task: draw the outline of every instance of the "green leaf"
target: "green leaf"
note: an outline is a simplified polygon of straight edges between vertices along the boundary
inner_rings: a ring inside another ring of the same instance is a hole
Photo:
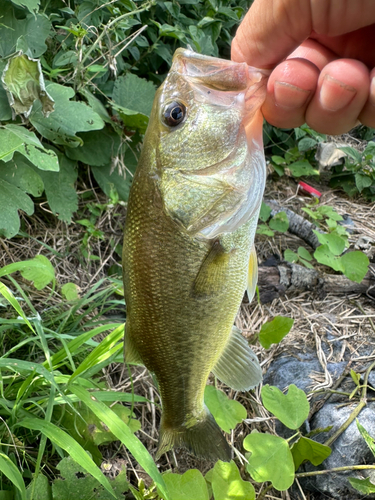
[[[361,153],[354,148],[349,146],[346,146],[338,148],[342,151],[348,156],[354,160],[359,164],[362,162],[362,153]]]
[[[20,153],[16,153],[11,161],[5,163],[0,161],[0,182],[3,180],[15,186],[24,192],[29,193],[36,197],[40,197],[44,190],[44,185],[40,176]]]
[[[26,279],[33,282],[36,289],[40,290],[46,287],[51,281],[55,284],[55,272],[54,268],[48,259],[42,255],[36,255],[33,259],[29,260],[12,263],[0,269],[0,277],[10,274],[17,271],[20,271],[22,276]]]
[[[205,480],[200,471],[196,469],[190,469],[182,475],[171,473],[167,473],[162,476],[164,480],[167,488],[169,500],[209,500],[207,485]],[[162,494],[158,484],[158,492],[160,496]]]
[[[211,482],[215,500],[255,500],[255,490],[251,483],[242,479],[239,471],[234,461],[226,463],[219,460],[214,467],[212,477],[212,482]]]
[[[344,274],[351,280],[355,282],[360,283],[364,278],[368,270],[369,266],[369,259],[363,252],[359,251],[354,251],[352,252],[348,252],[340,257],[340,262],[342,266]]]
[[[350,375],[352,379],[356,385],[357,386],[361,385],[360,384],[361,373],[356,373],[352,368],[350,371]]]
[[[243,405],[237,401],[231,399],[223,392],[217,389],[213,386],[207,385],[205,388],[204,397],[205,403],[215,419],[217,423],[225,432],[230,433],[231,430],[235,428],[237,424],[247,417],[247,412]]]
[[[321,214],[326,216],[326,217],[335,221],[342,221],[343,217],[337,213],[337,211],[331,206],[325,205],[317,207],[317,211]]]
[[[82,140],[83,144],[75,148],[66,148],[65,150],[68,157],[73,160],[80,161],[91,166],[96,166],[100,167],[106,165],[112,165],[112,160],[122,155],[121,138],[111,127],[107,126],[102,130],[83,133],[79,134],[79,136]]]
[[[15,152],[19,152],[24,156],[39,169],[46,170],[58,171],[59,167],[56,154],[52,151],[44,148],[33,132],[28,131],[25,127],[9,124],[0,129],[0,159],[5,162],[9,161],[12,159]]]
[[[299,262],[309,269],[314,269],[314,267],[311,263],[300,257],[299,260]]]
[[[128,109],[118,105],[114,105],[113,108],[119,115],[125,127],[132,130],[138,130],[142,134],[144,134],[147,128],[148,122],[149,120],[147,115]]]
[[[375,142],[373,141],[369,141],[367,144],[365,149],[363,153],[364,155],[365,156],[372,155],[374,158],[375,154]]]
[[[259,335],[259,341],[264,348],[267,349],[274,343],[278,343],[288,334],[291,329],[293,325],[294,321],[293,319],[281,316],[276,316],[273,320],[262,325]]]
[[[51,29],[51,24],[46,16],[38,14],[28,14],[25,19],[16,19],[13,6],[10,2],[2,0],[0,2],[1,21],[0,26],[0,57],[6,57],[21,50],[30,57],[34,58],[38,58],[46,51],[47,47],[45,41],[49,34]]]
[[[34,102],[39,99],[42,105],[42,112],[46,117],[54,110],[54,102],[46,91],[40,61],[31,59],[23,54],[14,57],[9,60],[2,76],[4,87],[8,95],[9,102],[16,114],[22,114],[27,118],[31,111]]]
[[[111,163],[105,165],[101,167],[92,167],[92,171],[95,178],[101,188],[108,197],[111,197],[114,188],[115,188],[121,200],[126,201],[128,200],[130,187],[137,164],[137,159],[132,151],[129,147],[125,152],[123,159],[124,167],[120,173],[119,168],[119,164],[115,169]]]
[[[258,234],[269,236],[274,236],[274,232],[270,229],[269,229],[268,225],[262,224],[258,224],[256,232]]]
[[[320,263],[328,266],[337,271],[343,272],[343,266],[340,259],[333,254],[330,250],[328,244],[324,245],[321,245],[315,250],[314,255],[315,259]]]
[[[293,263],[297,262],[299,259],[298,254],[289,249],[286,249],[284,252],[284,260],[288,262]]]
[[[356,419],[356,421],[357,427],[361,435],[365,441],[369,448],[375,457],[375,440],[360,423],[358,419]]]
[[[76,147],[82,144],[82,140],[75,134],[78,132],[87,132],[104,128],[104,123],[100,116],[84,103],[80,102],[71,101],[75,94],[73,88],[53,83],[48,83],[47,88],[48,92],[55,101],[55,111],[47,118],[43,116],[41,103],[36,102],[30,115],[30,121],[42,136],[56,144],[62,144],[72,147]]]
[[[55,479],[52,485],[53,496],[53,500],[65,500],[69,499],[90,500],[112,500],[114,497],[110,494],[98,483],[96,479],[88,475],[83,467],[69,457],[61,459],[57,467],[60,472],[60,478]],[[109,481],[117,500],[124,500],[124,493],[130,489],[126,477],[126,471],[124,467],[115,478]],[[38,500],[34,496],[34,500]]]
[[[34,204],[30,198],[22,191],[15,186],[3,180],[0,180],[0,236],[7,238],[11,238],[18,233],[20,226],[20,222],[18,212],[18,210],[22,210],[30,216],[34,211]]]
[[[75,461],[102,484],[107,491],[113,494],[112,488],[108,480],[81,446],[68,434],[52,423],[33,417],[26,417],[19,421],[17,425],[28,429],[40,431],[56,446],[58,446],[66,451],[72,458]]]
[[[274,414],[284,425],[293,430],[298,429],[308,417],[310,406],[304,391],[298,388],[293,384],[289,386],[287,394],[283,394],[279,388],[267,385],[263,386],[261,392],[263,404],[267,410]]]
[[[355,176],[355,180],[356,186],[358,190],[361,194],[364,188],[369,187],[373,184],[373,179],[368,175],[360,173],[356,173]]]
[[[12,306],[17,312],[19,315],[25,322],[30,329],[31,331],[35,333],[33,327],[27,318],[20,305],[18,301],[14,296],[10,289],[7,287],[1,282],[0,283],[0,293]],[[4,366],[7,366],[6,361]],[[1,363],[1,358],[0,361]]]
[[[335,256],[342,255],[340,254],[344,251],[346,242],[345,239],[341,237],[334,232],[327,234],[321,233],[315,230],[312,230],[317,237],[319,242],[323,245],[328,246],[329,251]]]
[[[44,475],[40,473],[39,474],[36,479],[33,479],[27,488],[26,492],[27,496],[27,500],[31,500],[31,496],[33,491],[33,499],[44,500],[52,500],[52,490],[48,478]]]
[[[266,204],[263,202],[262,202],[260,211],[259,215],[259,219],[264,222],[268,222],[267,221],[269,218],[272,211],[271,207],[270,207]]]
[[[24,482],[22,476],[20,472],[14,463],[4,454],[0,452],[0,470],[14,485],[19,491],[21,495],[21,500],[26,500],[26,490]]]
[[[312,260],[312,256],[311,255],[308,251],[308,250],[303,247],[299,246],[297,252],[298,250],[298,255],[304,259],[310,261]]]
[[[156,483],[164,495],[166,495],[166,490],[164,481],[151,456],[138,438],[135,437],[129,427],[109,408],[102,402],[95,398],[94,393],[90,393],[82,388],[72,384],[69,389],[84,402],[87,406],[129,450],[137,461]]]
[[[309,460],[313,465],[318,466],[330,455],[332,451],[330,447],[312,440],[305,437],[301,436],[296,443],[294,443],[291,449],[295,466],[296,471],[305,460]]]
[[[305,152],[317,146],[317,141],[314,139],[310,137],[305,137],[299,141],[298,144],[298,150],[301,152]]]
[[[77,285],[73,283],[66,283],[66,284],[62,286],[61,291],[62,295],[66,298],[67,301],[75,301],[79,299],[79,292],[78,294],[79,289]]]
[[[363,479],[352,478],[348,478],[351,485],[353,487],[358,491],[363,494],[368,495],[372,493],[375,493],[375,484],[372,483],[369,478]]]
[[[129,72],[127,75],[119,77],[115,82],[112,98],[115,103],[120,106],[129,110],[135,111],[144,115],[149,116],[151,111],[156,89],[153,83],[137,76]]]
[[[59,220],[70,223],[73,213],[77,211],[78,207],[78,196],[75,188],[75,184],[78,174],[75,162],[70,160],[63,154],[59,154],[59,158],[60,168],[59,172],[39,172],[44,184],[46,196],[50,208],[55,215],[57,215]]]
[[[251,456],[247,454],[248,463],[246,468],[253,480],[260,483],[266,481],[270,481],[275,489],[279,491],[287,490],[294,483],[294,464],[292,455],[287,441],[280,437],[268,434],[262,434],[257,432],[253,432],[244,439],[243,445],[245,449],[251,452]]]
[[[293,176],[296,177],[312,175],[319,175],[319,171],[313,168],[309,162],[310,161],[304,160],[300,160],[288,165],[288,167]]]
[[[279,212],[270,220],[269,225],[271,229],[281,232],[283,232],[287,231],[289,227],[289,223],[287,215],[284,211],[280,211],[282,212]]]

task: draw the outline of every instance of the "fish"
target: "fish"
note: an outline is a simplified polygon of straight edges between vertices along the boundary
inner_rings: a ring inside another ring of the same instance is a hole
[[[257,278],[257,260],[254,245],[254,238],[266,177],[266,169],[262,144],[262,117],[260,109],[265,97],[267,73],[246,65],[199,54],[187,49],[177,49],[165,80],[156,93],[139,161],[130,190],[125,226],[122,263],[126,312],[124,351],[125,362],[144,365],[156,378],[162,405],[157,458],[173,448],[185,448],[197,456],[212,460],[231,460],[231,450],[222,432],[204,402],[204,391],[211,371],[221,381],[237,391],[246,391],[258,385],[262,378],[262,371],[256,356],[234,322],[246,289],[251,300],[254,294]]]

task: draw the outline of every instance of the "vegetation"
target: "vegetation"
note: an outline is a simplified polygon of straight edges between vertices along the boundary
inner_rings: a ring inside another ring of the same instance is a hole
[[[307,460],[318,466],[330,453],[330,446],[318,443],[302,426],[310,410],[306,395],[292,384],[285,395],[275,387],[263,386],[262,405],[286,427],[297,432],[289,439],[257,431],[243,438],[244,456],[235,448],[236,460],[227,464],[219,461],[204,476],[196,468],[181,474],[161,473],[136,433],[141,427],[139,405],[158,403],[135,393],[109,390],[101,372],[112,364],[123,363],[123,321],[108,320],[122,302],[120,281],[114,276],[120,267],[108,269],[109,279],[98,281],[83,295],[75,283],[60,284],[54,267],[44,254],[31,259],[15,262],[0,269],[0,348],[0,498],[6,500],[64,500],[73,496],[81,499],[194,500],[255,499],[255,483],[269,483],[257,497],[261,499],[271,487],[281,491],[289,488],[302,473],[295,472]],[[68,4],[59,0],[0,0],[0,237],[15,238],[26,234],[25,220],[40,206],[47,207],[55,219],[68,223],[75,217],[75,223],[84,228],[78,256],[87,266],[101,258],[92,251],[93,242],[107,238],[97,223],[107,211],[113,220],[120,217],[121,205],[126,203],[155,92],[167,72],[175,48],[188,45],[207,55],[228,57],[231,38],[249,3],[245,0],[113,1],[73,0]],[[303,247],[285,252],[285,260],[311,267],[321,263],[359,283],[368,269],[368,258],[361,252],[348,252],[348,231],[340,225],[341,216],[331,207],[309,204],[303,210],[316,225],[320,245],[312,255]],[[315,150],[326,137],[305,126],[291,130],[279,130],[265,125],[265,146],[275,177],[319,176]],[[361,194],[373,201],[375,187],[373,130],[361,130],[369,144],[362,153],[351,147],[342,148],[346,154],[345,165],[332,167],[331,186],[341,186],[349,196]],[[206,389],[205,402],[224,432],[229,433],[248,416],[245,407],[211,384]],[[125,468],[114,478],[102,471],[103,445],[119,440],[144,470],[148,479],[130,480]],[[266,349],[280,342],[292,327],[293,320],[278,315],[253,337]],[[270,237],[289,228],[285,211],[270,219],[271,209],[263,205],[258,233]],[[362,493],[374,492],[375,486],[370,481],[349,480]],[[359,430],[372,451],[373,440],[358,423]],[[35,290],[43,294],[43,308],[34,305]],[[353,399],[366,389],[353,374],[356,387]],[[108,198],[104,204],[93,196],[100,188]],[[108,243],[119,256],[122,250],[111,237]],[[44,244],[48,255],[58,255],[57,250]],[[24,285],[13,278],[19,271]],[[272,449],[272,461],[263,451]],[[77,208],[83,199],[86,209]]]

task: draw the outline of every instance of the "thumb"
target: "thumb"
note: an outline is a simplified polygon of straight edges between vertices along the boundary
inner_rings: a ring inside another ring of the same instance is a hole
[[[312,30],[311,9],[310,1],[304,0],[255,0],[238,29],[235,37],[232,42],[232,60],[239,62],[245,62],[250,65],[266,69],[272,68],[285,58],[309,36]]]

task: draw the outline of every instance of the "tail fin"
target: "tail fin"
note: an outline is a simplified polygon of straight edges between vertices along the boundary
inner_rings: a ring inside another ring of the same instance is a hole
[[[166,428],[162,417],[159,434],[159,444],[156,459],[160,459],[160,456],[174,447],[179,448],[185,448],[196,456],[215,461],[219,459],[223,461],[231,461],[231,451],[230,447],[211,413],[205,407],[205,413],[201,419],[191,426],[182,426],[175,428]]]

